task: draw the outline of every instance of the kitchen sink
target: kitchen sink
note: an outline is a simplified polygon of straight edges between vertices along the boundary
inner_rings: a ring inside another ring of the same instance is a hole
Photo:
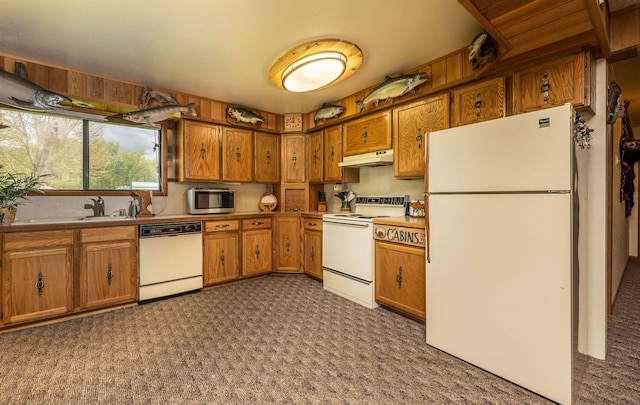
[[[43,224],[64,223],[69,223],[89,221],[112,221],[129,220],[129,217],[121,216],[106,216],[94,217],[96,216],[84,217],[79,216],[77,217],[65,217],[43,218],[37,218],[20,220],[14,221],[15,225]]]

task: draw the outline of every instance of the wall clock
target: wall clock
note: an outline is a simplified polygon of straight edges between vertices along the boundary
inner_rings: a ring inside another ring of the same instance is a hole
[[[297,131],[302,131],[303,127],[302,122],[302,113],[288,113],[284,115],[284,132]]]

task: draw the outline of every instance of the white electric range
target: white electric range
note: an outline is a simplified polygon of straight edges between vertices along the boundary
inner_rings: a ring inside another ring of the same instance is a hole
[[[378,218],[404,216],[409,200],[409,196],[384,196],[368,197],[364,196],[355,198],[355,213],[338,213],[324,214],[323,219],[323,285],[325,289],[369,308],[374,308],[378,306],[375,300],[375,257],[373,231],[373,219]]]

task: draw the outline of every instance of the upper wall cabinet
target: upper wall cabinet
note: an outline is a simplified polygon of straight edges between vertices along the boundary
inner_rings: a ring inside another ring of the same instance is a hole
[[[387,110],[364,117],[344,124],[343,143],[343,156],[348,156],[383,150],[391,148],[391,111]]]
[[[305,142],[305,135],[284,135],[282,139],[283,145],[283,149],[282,153],[283,159],[283,181],[286,183],[300,183],[306,181]]]
[[[222,169],[222,176],[224,181],[250,182],[253,181],[253,134],[251,130],[227,127],[223,127],[222,136],[222,148],[223,152]]]
[[[453,127],[504,117],[506,113],[505,86],[505,77],[501,77],[493,79],[486,80],[452,90],[451,125]]]
[[[280,135],[255,131],[255,181],[261,183],[278,183],[280,180]]]
[[[310,133],[307,140],[307,153],[308,175],[308,179],[310,183],[319,183],[323,182],[323,131],[321,130]]]
[[[394,163],[394,175],[398,178],[421,178],[425,176],[426,138],[428,132],[449,128],[449,93],[393,109]]]
[[[569,55],[552,61],[535,65],[515,72],[513,76],[513,107],[514,113],[522,113],[560,105],[570,103],[579,110],[591,111],[590,66],[590,53],[585,51],[573,55]]]
[[[221,126],[199,121],[183,120],[179,121],[179,132],[176,156],[179,157],[177,162],[182,161],[182,165],[178,169],[179,177],[181,181],[189,180],[194,181],[218,181],[222,180],[221,171]]]

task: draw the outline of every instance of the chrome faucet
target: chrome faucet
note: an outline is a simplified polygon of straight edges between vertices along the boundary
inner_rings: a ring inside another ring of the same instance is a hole
[[[99,197],[96,199],[90,198],[93,202],[93,204],[85,204],[84,207],[86,209],[92,209],[93,211],[94,216],[104,216],[105,214],[104,201],[101,196],[97,196]]]

